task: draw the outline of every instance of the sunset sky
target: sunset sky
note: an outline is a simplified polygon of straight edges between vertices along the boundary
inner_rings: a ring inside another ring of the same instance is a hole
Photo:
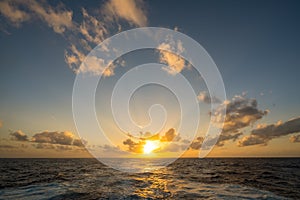
[[[87,53],[108,37],[126,30],[139,27],[163,27],[184,33],[200,43],[211,56],[218,67],[224,82],[227,98],[212,115],[221,115],[220,110],[226,108],[227,112],[222,134],[213,150],[208,156],[215,157],[272,156],[300,156],[300,96],[299,89],[300,59],[300,14],[298,1],[150,1],[131,0],[85,1],[13,1],[0,0],[0,148],[0,157],[88,157],[92,156],[83,148],[83,142],[89,150],[97,149],[107,157],[132,153],[145,155],[151,153],[171,157],[188,148],[184,155],[188,157],[197,157],[208,125],[210,103],[217,100],[209,96],[203,79],[184,61],[173,68],[167,68],[161,71],[167,76],[176,76],[179,72],[187,76],[198,96],[199,108],[202,110],[198,133],[195,138],[187,137],[188,133],[178,133],[179,115],[178,103],[174,95],[165,88],[155,85],[147,85],[134,94],[131,103],[132,118],[141,126],[140,131],[123,134],[114,126],[106,102],[114,85],[124,72],[140,64],[152,62],[170,64],[174,57],[154,50],[148,50],[133,52],[118,59],[110,71],[106,71],[102,89],[98,89],[96,95],[96,105],[97,117],[114,144],[97,144],[92,138],[82,137],[82,142],[73,121],[72,106],[72,92],[76,73],[86,73],[79,67]],[[156,123],[150,129],[143,128],[149,121],[147,110],[153,104],[163,104],[169,116],[166,125],[159,133],[155,132]],[[134,139],[131,135],[140,132],[141,139]],[[143,141],[144,136],[151,138]],[[97,75],[98,71],[92,71]]]

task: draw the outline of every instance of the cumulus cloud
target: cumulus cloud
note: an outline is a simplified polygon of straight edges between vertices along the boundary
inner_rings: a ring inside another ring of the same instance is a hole
[[[300,142],[300,135],[294,135],[290,137],[290,141],[293,143],[297,143]]]
[[[209,92],[203,91],[199,93],[198,98],[199,101],[209,104],[214,103],[221,103],[221,100],[216,97],[212,96],[211,96],[207,93]]]
[[[108,77],[114,75],[114,71],[115,65],[112,64],[112,61],[107,61],[107,62],[103,59],[98,58],[95,56],[89,56],[85,61],[84,65],[83,65],[78,69],[77,73],[89,73],[94,75],[98,75],[102,74],[103,76]]]
[[[123,144],[127,146],[128,146],[128,151],[130,152],[139,153],[143,153],[143,148],[145,144],[145,141],[141,140],[141,141],[136,142],[131,139],[126,139],[128,140],[123,141]]]
[[[274,124],[266,125],[258,125],[257,128],[253,129],[250,134],[249,136],[246,136],[241,139],[238,143],[239,146],[243,146],[258,145],[258,144],[265,145],[272,139],[288,135],[293,133],[297,133],[300,132],[300,117],[292,119],[291,119],[285,122],[280,121]]]
[[[25,133],[24,133],[20,130],[9,133],[12,138],[11,139],[15,141],[27,142],[31,142],[33,146],[34,147],[38,149],[47,149],[66,150],[70,150],[74,148],[72,147],[80,148],[84,147],[87,143],[87,141],[83,139],[76,138],[72,132],[66,131],[61,132],[57,131],[51,131],[53,132],[46,131],[39,133],[34,134],[30,139]],[[25,144],[21,144],[21,147],[25,148]]]
[[[31,140],[32,142],[41,143],[62,144],[63,145],[72,145],[73,139],[73,135],[72,133],[67,131],[63,132],[53,132],[43,131],[45,132],[37,133],[33,136]]]
[[[200,149],[203,143],[204,139],[203,137],[197,137],[197,138],[193,140],[194,141],[190,144],[190,148],[196,150]]]
[[[161,138],[160,141],[163,142],[170,142],[174,140],[177,136],[176,132],[174,128],[169,129]]]
[[[124,142],[123,140],[123,145],[127,146],[128,151],[130,152],[139,153],[143,153],[144,146],[146,143],[146,141],[158,141],[164,143],[172,143],[165,146],[167,148],[161,148],[157,149],[157,152],[166,151],[166,150],[170,150],[174,151],[175,147],[174,142],[180,142],[181,139],[179,135],[174,128],[171,128],[163,134],[161,136],[159,133],[153,134],[149,132],[143,133],[141,133],[141,137],[134,140],[130,139],[134,137],[130,134],[127,134],[130,138],[125,140]],[[176,148],[176,149],[180,149],[182,148],[181,144],[176,144],[178,148]]]
[[[87,141],[83,139],[74,139],[72,145],[79,147],[84,147],[87,143]]]
[[[167,39],[166,37],[166,42],[161,43],[157,48],[159,53],[159,60],[162,64],[163,63],[169,66],[167,66],[162,69],[172,75],[176,75],[176,74],[181,72],[188,64],[186,62],[182,57],[178,55],[184,52],[185,50],[183,46],[181,41],[174,41],[173,37],[168,37]]]
[[[223,130],[223,132],[230,132],[235,133],[239,131],[241,129],[249,126],[253,124],[258,120],[265,116],[268,112],[267,110],[260,110],[258,107],[257,100],[255,99],[250,99],[243,96],[236,95],[230,100],[228,100],[221,104],[218,108],[214,110],[211,114],[212,115],[214,124],[218,125],[218,123],[222,122],[222,119],[224,119]]]
[[[28,136],[20,130],[16,130],[18,131],[10,132],[10,136],[12,136],[12,139],[16,141],[28,141]]]

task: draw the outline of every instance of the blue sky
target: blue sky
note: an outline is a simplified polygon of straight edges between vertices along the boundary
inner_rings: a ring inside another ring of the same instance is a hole
[[[10,2],[4,0],[0,2],[0,65],[1,69],[0,80],[0,119],[1,123],[0,134],[2,138],[10,138],[10,133],[19,130],[28,135],[33,136],[46,130],[56,132],[69,131],[77,135],[72,116],[72,89],[76,74],[72,71],[66,58],[66,52],[70,55],[75,53],[69,48],[74,44],[84,55],[88,52],[78,40],[87,38],[76,32],[83,20],[87,23],[89,18],[84,18],[82,7],[86,10],[90,18],[92,16],[104,25],[107,32],[101,38],[98,34],[98,42],[116,33],[136,27],[148,26],[175,29],[186,34],[198,42],[206,49],[217,65],[224,81],[227,97],[230,102],[235,95],[239,95],[246,99],[255,98],[258,104],[257,110],[269,110],[268,114],[246,126],[240,139],[250,134],[253,129],[259,124],[271,125],[282,119],[282,124],[291,119],[298,119],[300,115],[300,96],[298,87],[300,83],[299,75],[300,71],[300,24],[299,2],[295,1],[149,1],[128,1],[118,8],[119,1],[61,1],[44,1],[30,5],[14,1]],[[252,155],[276,155],[283,150],[285,155],[299,156],[300,150],[299,143],[288,140],[300,130],[300,122],[293,133],[286,133],[277,138],[267,139],[267,145],[263,144],[260,150],[255,150]],[[221,148],[225,148],[224,155],[228,156],[245,155],[243,148],[256,148],[256,146],[246,147],[236,147],[236,141],[230,141],[217,151],[216,155],[223,155]],[[156,58],[158,54],[146,52],[144,57],[134,58],[134,54],[127,59],[127,67],[132,63],[140,63]],[[9,152],[3,148],[2,156],[21,156],[18,151]],[[44,153],[31,153],[36,151],[32,149],[25,155],[40,156]],[[277,144],[290,145],[290,149],[281,150]],[[133,16],[123,11],[122,6],[133,12]],[[89,47],[94,48],[97,42],[89,41]],[[43,10],[39,13],[32,10],[34,6]],[[24,14],[21,18],[17,17],[20,12]],[[112,11],[108,9],[107,5],[112,6]],[[66,13],[72,14],[69,19]],[[65,155],[73,156],[72,152]],[[55,17],[61,17],[57,22]],[[53,153],[54,157],[60,153]],[[109,15],[111,19],[104,18]],[[89,27],[89,32],[94,27]],[[203,102],[199,104],[205,106]]]

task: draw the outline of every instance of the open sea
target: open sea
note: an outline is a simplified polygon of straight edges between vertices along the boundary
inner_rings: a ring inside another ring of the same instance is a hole
[[[186,158],[182,158],[166,167],[150,172],[135,173],[135,174],[122,172],[109,168],[94,159],[0,159],[0,199],[49,199],[53,200],[66,199],[185,199],[300,199],[300,158],[208,158],[202,159]],[[142,158],[139,163],[145,163]]]

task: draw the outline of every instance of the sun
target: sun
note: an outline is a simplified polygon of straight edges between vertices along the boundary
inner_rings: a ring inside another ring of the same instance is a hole
[[[159,146],[157,141],[153,141],[147,140],[144,146],[143,150],[145,154],[149,154],[154,150],[158,148]]]

